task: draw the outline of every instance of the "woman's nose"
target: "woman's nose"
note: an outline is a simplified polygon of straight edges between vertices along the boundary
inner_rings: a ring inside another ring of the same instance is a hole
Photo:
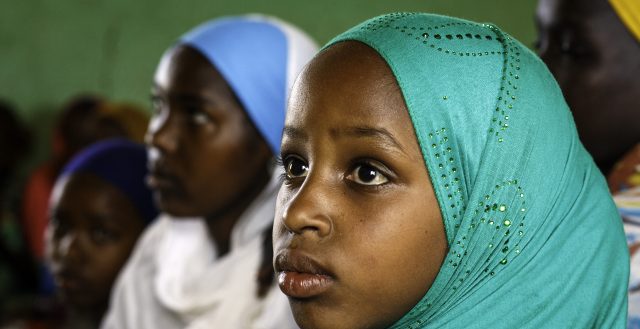
[[[168,107],[153,115],[150,121],[145,137],[145,143],[149,146],[160,150],[164,153],[172,153],[176,151],[178,144],[178,133],[176,125]]]

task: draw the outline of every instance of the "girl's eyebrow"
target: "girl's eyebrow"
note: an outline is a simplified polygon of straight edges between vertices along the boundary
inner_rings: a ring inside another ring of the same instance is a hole
[[[359,138],[373,138],[381,141],[388,146],[396,149],[405,154],[406,154],[405,150],[398,141],[394,138],[393,134],[386,129],[382,128],[367,126],[351,126],[349,127],[333,129],[330,132],[333,137],[338,137],[343,136]]]
[[[349,126],[347,127],[331,128],[329,132],[332,138],[348,137],[357,138],[372,138],[382,142],[386,147],[397,150],[406,155],[407,154],[402,146],[393,135],[393,134],[384,128],[368,126]],[[302,129],[290,126],[285,126],[283,132],[283,136],[294,139],[299,139],[304,141],[308,140],[308,134]]]

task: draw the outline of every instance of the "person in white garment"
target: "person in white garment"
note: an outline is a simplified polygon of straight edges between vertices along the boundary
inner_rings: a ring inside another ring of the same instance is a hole
[[[308,36],[297,28],[276,18],[259,15],[218,18],[202,24],[180,38],[163,56],[156,71],[152,88],[152,100],[155,112],[150,122],[146,138],[150,172],[147,181],[163,214],[144,234],[119,278],[113,291],[109,310],[102,324],[103,329],[237,328],[276,329],[296,328],[287,300],[277,287],[273,275],[271,235],[275,200],[280,178],[274,159],[278,156],[288,94],[296,76],[317,51],[317,46]]]

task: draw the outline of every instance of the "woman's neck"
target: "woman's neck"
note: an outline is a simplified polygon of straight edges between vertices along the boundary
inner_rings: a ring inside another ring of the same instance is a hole
[[[261,173],[254,179],[255,184],[251,184],[235,201],[218,213],[210,216],[206,216],[206,223],[210,237],[211,237],[216,245],[219,258],[225,255],[230,251],[231,237],[233,229],[240,218],[245,211],[262,191],[269,182],[270,178],[270,173]]]

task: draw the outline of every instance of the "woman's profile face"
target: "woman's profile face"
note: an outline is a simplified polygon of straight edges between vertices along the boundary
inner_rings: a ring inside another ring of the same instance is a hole
[[[272,155],[267,145],[251,122],[233,91],[219,72],[199,51],[187,46],[178,46],[164,55],[155,73],[152,99],[155,112],[150,122],[146,137],[149,154],[150,175],[148,181],[161,210],[175,216],[214,216],[224,213],[256,189],[261,187],[261,183],[268,179],[267,165]]]
[[[317,56],[303,72],[294,86],[286,120],[281,154],[285,172],[277,202],[274,232],[274,262],[280,288],[288,297],[297,323],[303,328],[385,328],[397,321],[423,297],[435,279],[448,248],[439,208],[402,95],[391,72],[381,57],[369,47],[357,42],[345,42],[333,46]]]

